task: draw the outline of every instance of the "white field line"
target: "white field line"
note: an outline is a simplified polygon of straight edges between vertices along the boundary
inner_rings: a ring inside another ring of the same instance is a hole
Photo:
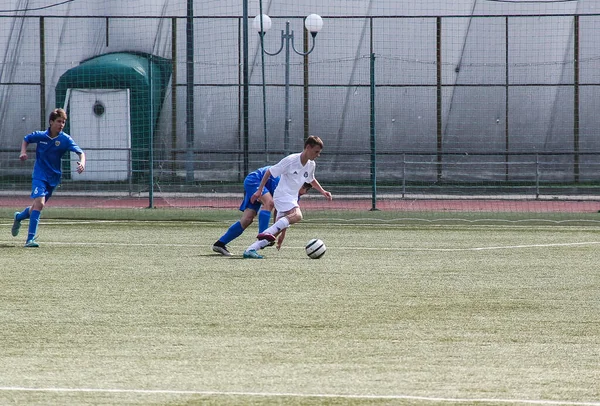
[[[526,249],[533,248],[567,247],[583,246],[590,245],[596,245],[600,244],[600,241],[591,241],[587,242],[558,243],[540,244],[513,245],[503,246],[476,247],[458,248],[408,248],[405,250],[416,251],[475,251],[498,250]]]
[[[328,249],[340,250],[367,251],[406,251],[445,252],[485,251],[498,250],[505,250],[562,247],[570,247],[594,245],[599,245],[600,241],[588,241],[586,242],[556,243],[540,244],[509,245],[505,246],[470,247],[460,248],[435,248],[413,247],[367,247],[345,246],[328,247]],[[88,246],[127,246],[150,247],[196,247],[200,248],[204,247],[209,248],[213,245],[195,244],[152,243],[130,243],[102,242],[60,242],[44,241],[43,245]],[[3,240],[0,244],[20,246],[21,242],[15,243],[15,240]],[[287,246],[287,248],[296,249],[301,249],[305,247],[301,246]]]
[[[211,391],[191,390],[114,389],[106,388],[57,388],[49,387],[45,388],[37,387],[0,387],[0,391],[9,392],[43,392],[66,393],[100,393],[133,394],[178,395],[223,396],[272,397],[319,398],[342,399],[402,400],[415,400],[427,402],[464,403],[468,402],[477,403],[498,403],[521,404],[548,405],[585,406],[600,406],[600,402],[569,401],[551,400],[520,399],[468,398],[453,398],[401,395],[363,395],[341,394],[317,394],[262,392]]]

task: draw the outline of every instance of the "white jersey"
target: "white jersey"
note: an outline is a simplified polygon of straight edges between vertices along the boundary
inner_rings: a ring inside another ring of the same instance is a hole
[[[308,160],[304,166],[301,164],[300,153],[296,153],[287,156],[278,163],[270,168],[271,175],[274,177],[281,177],[273,197],[275,207],[279,213],[288,211],[298,206],[298,195],[301,188],[304,183],[311,183],[314,179],[314,174],[316,165],[314,161]]]

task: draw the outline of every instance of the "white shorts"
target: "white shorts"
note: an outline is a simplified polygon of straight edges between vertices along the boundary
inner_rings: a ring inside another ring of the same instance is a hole
[[[299,207],[297,199],[292,199],[291,200],[289,196],[277,196],[277,193],[274,197],[274,204],[276,209],[278,213],[283,213],[291,210],[295,208],[295,207]]]

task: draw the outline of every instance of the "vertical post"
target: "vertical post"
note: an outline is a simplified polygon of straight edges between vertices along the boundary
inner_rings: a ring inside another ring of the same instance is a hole
[[[540,182],[540,178],[539,159],[539,155],[537,152],[535,155],[535,185],[536,183],[535,192],[535,198],[538,199],[540,194],[539,186]]]
[[[310,121],[309,110],[309,58],[308,54],[309,48],[309,34],[307,30],[303,30],[303,55],[304,53],[303,62],[303,101],[304,123],[304,140],[306,140],[310,134],[310,126],[309,119]]]
[[[194,144],[194,38],[193,15],[193,0],[187,0],[187,7],[186,30],[186,117],[186,182],[190,183],[194,181],[194,165],[193,160],[194,156],[193,152]]]
[[[45,128],[47,124],[45,115],[46,93],[46,81],[45,64],[46,66],[45,57],[45,22],[44,17],[40,17],[39,23],[40,47],[40,106],[41,128]]]
[[[249,171],[249,69],[248,64],[249,59],[248,18],[248,0],[243,0],[242,36],[242,46],[243,50],[242,55],[242,79],[243,83],[242,106],[242,121],[243,143],[243,169],[244,177]]]
[[[238,78],[237,95],[238,99],[237,120],[237,150],[241,152],[242,142],[242,134],[243,120],[242,103],[244,91],[243,90],[244,85],[243,76],[243,39],[244,35],[242,31],[243,21],[243,16],[237,20],[238,34],[238,51],[237,55],[238,59]],[[239,161],[240,153],[236,154],[236,163],[238,175],[237,174],[238,182],[242,177],[242,165]]]
[[[437,114],[437,180],[440,181],[442,177],[443,170],[442,161],[443,138],[442,115],[442,17],[436,17],[436,54],[437,76],[437,104],[436,108]]]
[[[289,111],[290,111],[289,101],[290,97],[290,50],[289,44],[291,36],[290,31],[290,22],[288,21],[286,22],[285,41],[285,114],[284,137],[284,153],[286,157],[289,153],[289,129],[291,120]]]
[[[372,204],[371,211],[377,210],[376,204],[377,198],[377,194],[376,190],[377,180],[376,171],[377,173],[376,158],[377,158],[376,151],[376,130],[375,111],[376,107],[375,100],[375,92],[376,88],[375,79],[375,54],[373,50],[373,18],[370,18],[370,95],[370,135],[371,157],[371,166],[370,171],[371,179],[372,197],[371,202]]]
[[[105,20],[105,46],[108,47],[109,45],[109,17],[106,17]]]
[[[508,181],[510,172],[509,169],[509,150],[510,146],[509,141],[509,95],[510,97],[509,88],[509,22],[509,18],[505,16],[505,124],[505,153],[505,181]]]
[[[152,55],[149,55],[148,62],[148,71],[149,93],[149,204],[148,208],[154,208],[154,180],[154,131],[154,100],[153,77],[153,59]]]
[[[171,20],[171,62],[172,66],[171,87],[171,104],[172,108],[171,123],[171,168],[174,176],[175,175],[177,154],[176,155],[177,139],[177,18],[174,16]]]
[[[286,21],[286,29],[281,31],[281,45],[278,51],[270,53],[264,49],[264,36],[266,32],[270,27],[270,18],[266,21],[269,21],[268,27],[263,27],[262,7],[259,16],[255,17],[253,25],[258,31],[261,39],[261,56],[263,68],[263,109],[266,123],[265,91],[264,66],[264,54],[272,56],[278,55],[285,49],[285,106],[284,141],[284,154],[288,155],[290,151],[290,125],[291,121],[290,112],[290,41],[291,47],[296,54],[301,55],[305,57],[314,50],[315,43],[314,39],[322,27],[323,23],[321,17],[315,14],[308,15],[304,21],[305,28],[310,31],[313,38],[312,45],[310,49],[303,52],[297,50],[294,44],[294,32],[290,30],[290,20]],[[304,87],[305,91],[304,96],[305,120],[308,113],[308,84],[307,59],[305,59]],[[265,146],[266,144],[266,127],[265,125]],[[306,124],[304,131],[308,131]],[[305,38],[305,50],[307,42]]]
[[[402,156],[402,198],[404,198],[406,193],[406,153],[403,153]]]
[[[573,105],[574,113],[573,133],[574,137],[574,182],[579,184],[580,178],[579,153],[580,131],[579,123],[580,121],[580,97],[579,78],[580,70],[579,59],[580,47],[579,36],[580,32],[579,21],[579,16],[574,16],[574,107]]]

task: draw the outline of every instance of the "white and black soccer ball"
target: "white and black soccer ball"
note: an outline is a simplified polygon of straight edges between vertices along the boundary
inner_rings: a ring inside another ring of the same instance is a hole
[[[318,259],[322,257],[325,253],[327,248],[322,240],[318,239],[311,239],[306,245],[305,249],[308,256],[312,259]]]

